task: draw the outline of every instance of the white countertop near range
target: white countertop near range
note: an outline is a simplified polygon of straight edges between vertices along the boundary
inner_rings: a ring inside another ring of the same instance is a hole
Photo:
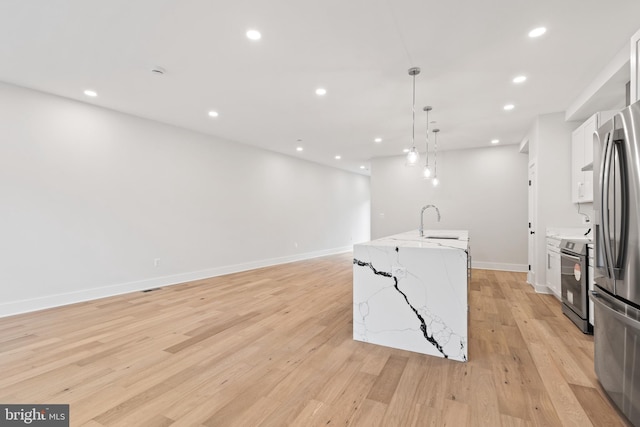
[[[546,237],[555,239],[559,240],[566,239],[578,239],[589,238],[593,239],[593,229],[585,236],[585,234],[591,227],[578,228],[574,227],[547,227],[546,232]]]
[[[469,238],[467,230],[425,230],[422,238],[417,230],[375,240],[370,242],[354,245],[353,296],[353,336],[355,340],[407,350],[460,361],[467,361],[468,353],[468,296],[467,267]]]

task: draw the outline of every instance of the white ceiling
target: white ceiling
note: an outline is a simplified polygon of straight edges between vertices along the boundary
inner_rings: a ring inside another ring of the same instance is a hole
[[[397,155],[410,146],[412,81],[406,70],[414,65],[423,69],[416,79],[416,141],[423,150],[426,121],[422,106],[433,105],[431,118],[441,130],[438,140],[441,150],[489,146],[491,138],[499,138],[502,144],[519,144],[538,114],[565,111],[640,27],[640,1],[636,0],[315,0],[108,0],[0,0],[0,80],[120,111],[360,173],[373,157]],[[529,29],[545,25],[549,31],[539,39],[527,38]],[[263,34],[259,42],[248,41],[244,32],[253,27]],[[527,82],[516,86],[510,80],[520,73],[528,76]],[[82,94],[88,87],[98,92],[98,98],[88,98]],[[162,77],[149,71],[156,65],[166,68]],[[329,92],[322,98],[315,95],[315,88],[322,86]],[[510,113],[502,110],[507,102],[517,106]],[[219,111],[219,118],[208,118],[208,110]],[[294,150],[299,144],[305,148],[301,154]],[[383,137],[383,143],[374,143],[374,137]]]

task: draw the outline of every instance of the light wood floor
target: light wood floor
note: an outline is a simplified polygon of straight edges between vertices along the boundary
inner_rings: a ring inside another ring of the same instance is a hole
[[[561,312],[560,303],[552,296],[535,294],[525,282],[525,274],[474,270],[470,293],[469,363],[463,363],[352,341],[352,254],[345,254],[256,270],[170,287],[147,293],[138,293],[0,319],[0,403],[70,403],[71,426],[278,426],[347,425],[370,426],[622,426],[626,425],[599,388],[593,369],[593,338],[582,334]]]

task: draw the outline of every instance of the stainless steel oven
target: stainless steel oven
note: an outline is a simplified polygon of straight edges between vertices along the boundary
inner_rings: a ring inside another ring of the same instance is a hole
[[[588,292],[588,259],[587,244],[590,243],[590,239],[571,239],[569,240],[562,240],[560,245],[561,259],[561,289],[562,311],[568,317],[585,333],[592,333],[592,328],[588,321],[589,317]]]

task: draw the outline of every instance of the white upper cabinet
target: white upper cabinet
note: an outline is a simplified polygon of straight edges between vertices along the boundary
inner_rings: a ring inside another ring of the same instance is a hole
[[[592,134],[594,130],[597,130],[597,114],[590,118],[572,133],[571,172],[572,170],[572,202],[575,203],[593,202],[593,171],[585,171],[593,160],[593,149]]]
[[[572,132],[571,165],[572,188],[571,195],[573,204],[584,201],[585,173],[581,170],[585,166],[584,161],[584,133],[584,127],[581,126]]]
[[[633,103],[640,100],[640,30],[632,36],[630,46],[631,46],[630,59],[630,102]]]
[[[594,135],[597,131],[599,126],[608,120],[614,115],[615,111],[607,111],[594,114],[579,127],[573,131],[572,136],[571,168],[572,174],[572,203],[582,203],[593,202],[593,170],[594,148]]]

